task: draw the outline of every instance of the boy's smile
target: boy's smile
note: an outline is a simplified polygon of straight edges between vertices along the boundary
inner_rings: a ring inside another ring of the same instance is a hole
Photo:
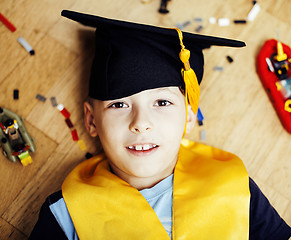
[[[91,136],[99,136],[101,142],[105,153],[108,159],[112,171],[121,178],[137,188],[150,187],[171,174],[176,164],[181,139],[184,131],[186,114],[185,107],[185,98],[178,87],[167,87],[143,91],[125,98],[107,101],[94,100],[93,109],[89,104],[85,105],[85,120],[87,128]]]
[[[145,156],[152,153],[157,150],[157,149],[159,146],[155,144],[147,143],[145,144],[139,144],[131,145],[127,147],[126,147],[130,153],[131,153],[137,156]]]

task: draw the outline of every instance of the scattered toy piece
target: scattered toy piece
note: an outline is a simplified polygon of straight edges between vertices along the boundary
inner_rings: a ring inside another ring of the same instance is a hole
[[[28,53],[29,51],[30,55],[34,55],[35,53],[35,52],[28,42],[24,39],[25,38],[20,37],[16,40],[27,50]]]
[[[178,28],[181,30],[182,30],[187,26],[192,23],[189,21],[185,21],[187,22],[180,24],[182,23],[177,23],[176,26]]]
[[[25,126],[22,118],[15,113],[7,109],[0,107],[0,123],[1,128],[0,131],[0,135],[2,151],[5,157],[7,157],[10,161],[15,162],[20,161],[24,167],[28,165],[33,162],[28,151],[35,152],[35,148],[34,141],[28,133]]]
[[[226,57],[229,63],[232,63],[233,62],[233,58],[232,58],[229,56]]]
[[[204,119],[204,117],[200,108],[201,107],[198,107],[197,116],[198,121],[203,121]]]
[[[87,152],[85,156],[86,159],[89,159],[93,157],[93,155],[91,153]]]
[[[59,104],[57,107],[58,109],[66,119],[69,118],[70,118],[70,114],[66,108],[65,108],[63,104]]]
[[[245,24],[248,22],[245,20],[234,20],[234,23],[237,24]]]
[[[219,18],[218,21],[218,25],[221,26],[229,26],[230,24],[230,20],[227,18]]]
[[[191,21],[187,21],[183,23],[183,27],[185,28],[187,26],[191,24]]]
[[[197,22],[202,22],[204,20],[201,18],[194,18],[194,21]]]
[[[68,127],[71,131],[72,136],[73,140],[74,141],[78,141],[79,139],[77,131],[74,126],[70,119],[70,114],[66,108],[65,108],[63,104],[59,104],[57,107],[58,109],[62,114],[65,117],[65,121]]]
[[[257,55],[256,62],[256,69],[260,79],[267,94],[283,126],[287,132],[291,134],[291,114],[287,111],[289,109],[287,103],[287,110],[286,108],[286,100],[290,100],[291,105],[291,94],[289,98],[287,93],[290,89],[290,95],[291,93],[291,80],[289,83],[285,82],[287,84],[285,88],[284,80],[287,80],[291,78],[290,72],[288,68],[289,63],[288,59],[291,59],[291,48],[287,45],[281,43],[279,39],[268,39],[264,44]],[[274,73],[270,73],[271,64],[273,67]],[[268,65],[269,60],[271,61],[270,66]]]
[[[87,147],[83,140],[79,140],[78,142],[79,148],[83,151],[87,150]]]
[[[214,71],[223,71],[225,69],[221,66],[215,66],[214,69]]]
[[[204,27],[201,25],[199,26],[194,30],[199,33],[202,29]]]
[[[197,113],[197,118],[199,126],[203,126],[203,123],[204,117],[200,108],[199,106]]]
[[[201,141],[205,141],[206,139],[206,132],[203,128],[201,131],[200,129],[200,139]]]
[[[14,89],[13,94],[13,96],[14,100],[18,100],[19,98],[19,90],[18,89]]]
[[[72,130],[71,132],[73,140],[74,141],[78,141],[79,139],[78,134],[76,129]]]
[[[214,17],[210,17],[209,19],[209,23],[212,24],[216,24],[216,18]]]
[[[36,97],[36,99],[41,100],[39,101],[45,102],[46,101],[46,97],[43,96],[39,94],[37,94]]]
[[[14,32],[16,29],[16,27],[6,18],[0,13],[0,21],[12,32]]]
[[[250,21],[254,21],[254,20],[260,11],[261,9],[258,3],[255,3],[253,7],[249,13],[247,18],[249,22]]]
[[[71,118],[67,118],[66,120],[65,118],[65,121],[67,125],[71,130],[74,126],[70,119]]]
[[[55,97],[51,97],[51,99],[50,97],[51,103],[53,107],[57,107],[58,105]]]
[[[169,13],[169,10],[167,10],[167,5],[168,1],[171,1],[169,0],[161,0],[161,3],[159,11],[158,9],[159,13],[165,14]]]

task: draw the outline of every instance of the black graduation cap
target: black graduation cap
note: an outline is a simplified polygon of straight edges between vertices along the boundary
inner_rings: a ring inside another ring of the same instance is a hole
[[[92,64],[89,88],[89,97],[100,100],[111,100],[126,97],[145,90],[163,87],[176,86],[184,88],[185,84],[181,75],[181,71],[183,64],[178,56],[181,50],[179,38],[176,30],[135,23],[116,20],[65,10],[63,10],[61,15],[78,22],[84,25],[96,28],[96,40],[95,57]],[[243,42],[239,41],[209,36],[200,35],[183,32],[183,42],[185,46],[191,53],[189,63],[196,74],[199,85],[202,79],[204,62],[202,49],[208,48],[212,45],[220,46],[239,47],[246,46]]]

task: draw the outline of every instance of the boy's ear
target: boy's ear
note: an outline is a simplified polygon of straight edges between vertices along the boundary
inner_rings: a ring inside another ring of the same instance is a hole
[[[88,102],[84,102],[84,120],[85,126],[88,132],[92,137],[96,137],[98,134],[95,123],[94,114],[93,106]]]
[[[190,105],[189,103],[188,108],[187,120],[186,133],[190,133],[193,128],[195,125],[196,120],[196,116],[193,111]]]

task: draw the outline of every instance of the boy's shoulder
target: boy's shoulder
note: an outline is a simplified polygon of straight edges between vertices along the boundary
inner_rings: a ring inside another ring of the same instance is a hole
[[[57,191],[47,197],[44,203],[41,208],[39,215],[39,218],[28,240],[45,239],[60,239],[58,240],[67,239],[78,239],[76,232],[65,203],[61,191]]]
[[[51,205],[55,203],[63,198],[62,193],[62,191],[60,190],[58,191],[53,193],[48,196],[45,203],[48,203],[46,204]]]
[[[250,239],[288,239],[291,235],[291,229],[272,206],[268,200],[254,181],[249,177],[249,186],[251,195],[250,204]]]

